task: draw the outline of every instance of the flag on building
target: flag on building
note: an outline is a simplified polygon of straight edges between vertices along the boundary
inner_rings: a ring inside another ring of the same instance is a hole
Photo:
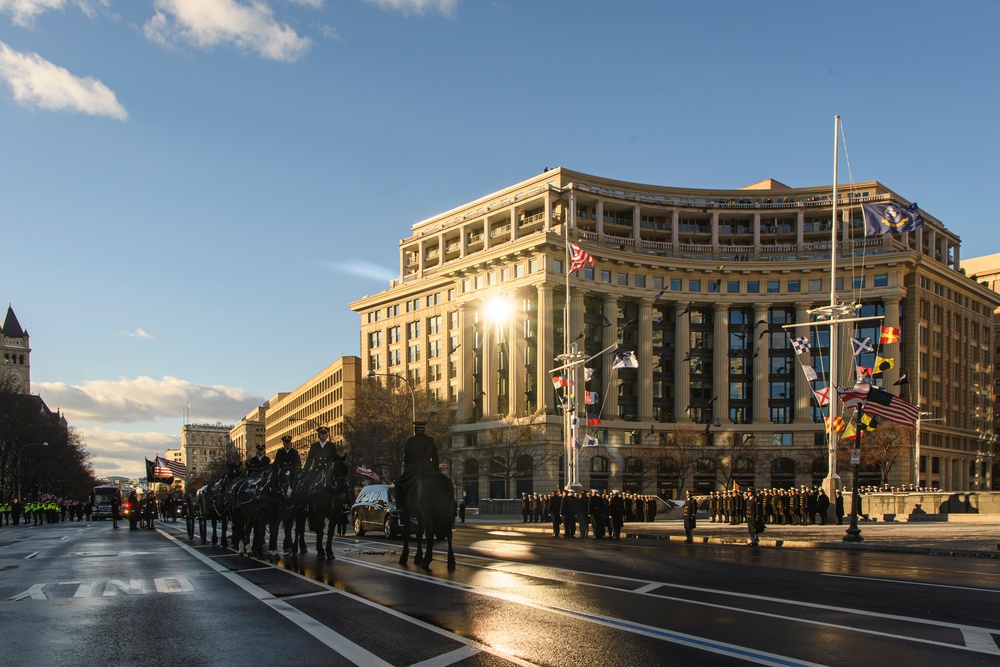
[[[369,468],[361,466],[356,467],[356,472],[360,475],[371,479],[376,482],[380,480],[380,476]]]
[[[570,383],[569,379],[565,376],[560,375],[552,376],[552,380],[553,384],[556,389],[568,387]]]
[[[873,369],[869,367],[858,365],[860,366],[856,366],[856,371],[858,379],[865,379],[870,383],[872,379]]]
[[[598,446],[598,439],[590,434],[585,434],[582,447],[593,447]]]
[[[813,390],[813,394],[819,406],[824,406],[829,403],[830,393],[830,387],[826,387],[819,390]]]
[[[584,369],[585,373],[585,381],[589,382],[590,381],[591,381],[594,375],[595,371],[594,369],[590,368],[586,368]]]
[[[592,413],[587,413],[587,425],[592,426],[601,425],[601,419],[596,415]]]
[[[899,342],[900,333],[900,329],[888,326],[882,326],[880,334],[880,345],[884,345]]]
[[[807,337],[795,337],[791,339],[791,343],[795,351],[796,355],[802,354],[809,351],[811,348],[811,343]]]
[[[569,242],[571,264],[569,268],[569,273],[574,273],[585,265],[594,266],[594,260],[592,256],[581,248],[577,243]]]
[[[626,368],[638,368],[638,363],[636,355],[634,351],[627,351],[615,353],[614,360],[612,366],[613,369]]]
[[[905,400],[877,387],[872,387],[863,408],[865,412],[903,425],[914,426],[919,416],[919,408]]]
[[[851,338],[855,356],[865,353],[875,352],[871,337],[867,337],[862,340],[855,338]]]
[[[807,365],[802,366],[807,381],[811,382],[817,380],[819,376],[817,372],[814,367]]]
[[[586,405],[592,405],[597,404],[600,400],[598,392],[586,391]]]
[[[924,222],[916,202],[905,207],[891,202],[890,204],[864,204],[863,209],[866,231],[866,236],[882,235],[888,233],[899,233],[913,231],[923,226]]]
[[[893,368],[894,366],[894,358],[884,358],[877,355],[873,368],[873,374],[880,374]]]

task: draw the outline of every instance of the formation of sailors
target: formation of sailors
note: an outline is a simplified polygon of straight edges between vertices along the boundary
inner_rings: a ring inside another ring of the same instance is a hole
[[[822,488],[802,486],[798,489],[772,488],[758,489],[756,493],[759,512],[765,523],[775,525],[826,525],[832,504],[838,525],[843,522],[844,508],[842,493],[838,491],[833,503]],[[710,522],[736,525],[746,522],[747,501],[750,494],[750,490],[737,489],[726,491],[711,492],[708,496],[701,499],[700,509],[707,511]]]

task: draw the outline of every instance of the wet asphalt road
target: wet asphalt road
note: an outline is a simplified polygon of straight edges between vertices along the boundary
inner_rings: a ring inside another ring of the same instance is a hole
[[[441,553],[427,572],[398,566],[400,542],[376,538],[337,538],[335,561],[317,561],[312,553],[264,562],[185,538],[182,524],[167,523],[154,531],[112,530],[106,521],[0,530],[0,616],[6,637],[0,665],[242,665],[258,663],[285,665],[502,665],[515,664],[578,665],[599,661],[603,665],[827,664],[832,665],[1000,665],[1000,626],[995,611],[1000,595],[1000,570],[994,560],[951,559],[925,555],[809,549],[749,548],[735,544],[685,544],[661,540],[566,540],[508,525],[499,530],[462,526],[456,532],[457,572],[448,573]]]

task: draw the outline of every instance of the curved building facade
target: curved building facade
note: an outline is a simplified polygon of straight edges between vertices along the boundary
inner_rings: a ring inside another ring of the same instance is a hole
[[[419,223],[399,245],[399,276],[386,290],[350,304],[361,316],[361,359],[369,371],[403,374],[453,405],[452,474],[471,499],[551,490],[566,483],[562,409],[571,393],[582,425],[577,471],[582,487],[675,495],[689,487],[702,492],[746,484],[764,486],[816,485],[825,477],[828,459],[823,414],[813,394],[830,368],[829,327],[787,328],[813,320],[810,310],[830,303],[832,286],[838,302],[860,303],[859,316],[882,316],[844,331],[839,385],[854,382],[850,338],[878,337],[879,325],[901,329],[899,343],[858,357],[857,364],[873,366],[877,355],[893,362],[876,380],[928,412],[921,434],[922,486],[968,490],[979,438],[990,429],[993,336],[992,315],[1000,296],[960,272],[960,238],[929,213],[916,232],[865,238],[861,203],[909,202],[876,181],[839,187],[836,228],[833,232],[831,187],[791,188],[771,179],[735,190],[686,189],[624,182],[557,168]],[[900,486],[915,482],[914,447],[897,446],[887,482]],[[534,435],[498,456],[496,433],[514,423],[531,425]],[[564,379],[552,371],[569,343],[592,360]],[[567,240],[579,244],[595,261],[567,278]],[[635,352],[636,368],[615,368],[614,355],[604,349]],[[812,350],[800,356],[790,343],[791,336],[809,336]],[[876,466],[868,463],[864,480],[877,484]],[[820,372],[816,383],[807,379],[804,365]],[[831,275],[831,252],[837,255],[836,275]],[[563,316],[569,295],[568,329]]]

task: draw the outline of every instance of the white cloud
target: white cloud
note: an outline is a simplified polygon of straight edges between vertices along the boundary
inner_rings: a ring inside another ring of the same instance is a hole
[[[0,0],[0,13],[10,14],[14,25],[26,28],[32,28],[36,17],[47,11],[56,10],[62,10],[69,4],[69,0]],[[109,0],[73,0],[72,4],[76,5],[87,17],[93,17],[96,13],[93,5],[98,4],[106,7]]]
[[[315,9],[322,9],[325,0],[288,0],[291,2]]]
[[[348,260],[327,261],[327,267],[332,270],[341,273],[382,281],[388,281],[396,278],[398,274],[384,267],[360,260]]]
[[[119,335],[130,337],[140,338],[147,339],[156,339],[153,335],[141,328],[136,328],[135,332],[120,332]]]
[[[278,61],[294,62],[307,52],[312,43],[309,38],[301,37],[290,26],[276,22],[269,6],[258,0],[243,5],[233,0],[154,0],[156,13],[144,26],[145,35],[150,40],[166,46],[182,41],[206,50],[221,44],[233,46],[243,51],[257,53],[262,57]]]
[[[440,13],[447,16],[451,15],[458,6],[458,0],[365,0],[371,4],[374,4],[384,9],[398,11],[404,14],[416,13],[421,15],[436,9]]]
[[[58,111],[64,110],[81,112],[94,116],[104,116],[120,120],[127,120],[127,113],[114,94],[106,85],[90,77],[76,77],[67,70],[44,59],[36,53],[24,53],[15,51],[0,41],[0,82],[5,82],[12,92],[15,102],[28,108]]]
[[[180,419],[184,406],[191,404],[190,416],[195,421],[211,423],[217,421],[232,425],[267,399],[234,387],[200,385],[168,376],[158,380],[148,376],[114,380],[92,380],[77,386],[59,382],[33,382],[32,387],[51,409],[61,409],[71,425],[121,423],[156,422],[162,419]]]
[[[131,433],[111,430],[99,428],[80,428],[75,430],[84,438],[86,450],[93,455],[92,464],[98,477],[121,476],[132,478],[140,478],[146,475],[144,459],[153,459],[157,452],[161,455],[168,449],[180,448],[180,428],[174,435],[155,432],[145,432]]]

